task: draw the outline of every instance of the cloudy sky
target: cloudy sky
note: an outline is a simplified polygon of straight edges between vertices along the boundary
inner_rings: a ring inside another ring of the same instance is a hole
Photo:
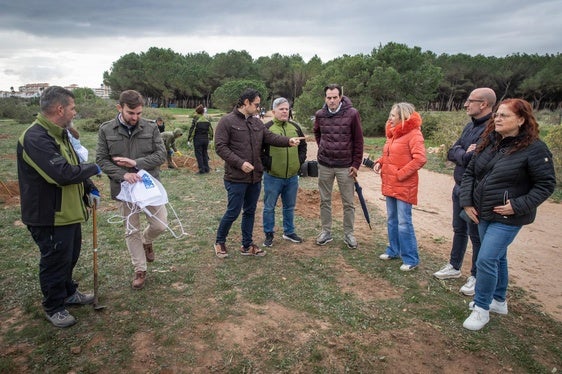
[[[152,47],[168,48],[182,54],[206,51],[212,56],[232,49],[248,51],[254,58],[279,53],[283,55],[300,54],[306,62],[316,54],[325,62],[341,55],[369,54],[374,48],[389,42],[401,43],[437,53],[495,56],[502,57],[513,53],[550,54],[562,53],[562,8],[560,0],[470,0],[466,1],[448,0],[346,0],[342,1],[294,0],[277,1],[237,0],[213,0],[205,1],[183,0],[138,0],[134,1],[114,0],[0,0],[0,90],[38,82],[61,85],[77,84],[83,87],[99,87],[103,79],[103,72],[109,70],[114,62],[127,53],[141,53]]]

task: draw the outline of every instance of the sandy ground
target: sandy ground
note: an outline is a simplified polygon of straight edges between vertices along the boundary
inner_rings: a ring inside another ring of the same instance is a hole
[[[533,224],[524,226],[508,250],[508,259],[511,282],[529,292],[542,306],[547,314],[562,322],[562,260],[560,250],[562,246],[562,231],[559,226],[562,219],[562,205],[546,202],[539,207],[536,220]],[[420,248],[442,254],[444,266],[448,261],[452,237],[452,210],[451,193],[454,183],[452,176],[437,173],[422,169],[420,173],[420,184],[418,197],[419,203],[414,207],[413,218]],[[379,175],[368,169],[361,167],[358,180],[363,189],[364,198],[385,214],[386,208],[384,199],[380,192],[381,181]],[[462,270],[464,276],[468,276],[471,264],[470,244]],[[308,142],[308,159],[315,159],[317,150],[315,142]],[[430,269],[434,272],[440,269]],[[357,213],[362,214],[359,208]]]

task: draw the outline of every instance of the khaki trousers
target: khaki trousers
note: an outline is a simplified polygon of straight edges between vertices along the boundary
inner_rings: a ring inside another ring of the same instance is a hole
[[[321,202],[320,205],[320,213],[322,228],[323,231],[331,232],[332,222],[332,209],[331,205],[334,180],[336,178],[341,196],[344,216],[343,221],[344,234],[354,234],[354,215],[355,211],[354,204],[354,179],[349,176],[349,168],[334,168],[328,167],[318,164],[318,184]]]
[[[143,245],[151,243],[167,228],[167,211],[165,205],[157,206],[149,206],[145,208],[154,216],[151,217],[144,213],[148,222],[148,226],[141,233],[140,228],[140,217],[141,213],[137,213],[131,214],[131,210],[128,203],[122,202],[120,206],[120,211],[123,217],[128,219],[128,225],[125,221],[126,233],[125,241],[130,254],[132,263],[134,267],[134,271],[147,271],[147,265],[146,257]]]

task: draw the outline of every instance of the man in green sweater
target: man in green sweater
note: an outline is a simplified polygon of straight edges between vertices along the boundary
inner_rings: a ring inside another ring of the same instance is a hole
[[[307,148],[306,141],[301,141],[298,147],[278,147],[265,145],[262,157],[265,171],[264,176],[264,196],[263,225],[265,236],[264,246],[269,247],[273,246],[275,215],[275,206],[280,195],[283,207],[283,238],[296,243],[301,243],[302,239],[296,234],[294,224],[294,211],[297,196],[300,166],[306,159]],[[272,110],[275,118],[265,125],[271,132],[288,137],[304,137],[302,130],[297,124],[289,120],[290,105],[286,98],[280,97],[273,101]]]

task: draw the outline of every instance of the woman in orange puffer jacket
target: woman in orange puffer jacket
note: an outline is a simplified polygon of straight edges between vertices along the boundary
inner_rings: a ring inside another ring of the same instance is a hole
[[[409,271],[417,267],[419,260],[417,242],[412,221],[412,205],[417,203],[418,181],[418,170],[422,168],[426,162],[426,156],[423,136],[421,130],[422,119],[412,104],[402,102],[393,105],[386,126],[386,135],[387,139],[383,149],[383,155],[374,163],[374,171],[380,173],[382,181],[382,194],[386,197],[387,213],[387,228],[389,243],[384,254],[378,256],[384,260],[390,260],[396,258],[401,258],[403,263],[399,269],[403,271]]]

